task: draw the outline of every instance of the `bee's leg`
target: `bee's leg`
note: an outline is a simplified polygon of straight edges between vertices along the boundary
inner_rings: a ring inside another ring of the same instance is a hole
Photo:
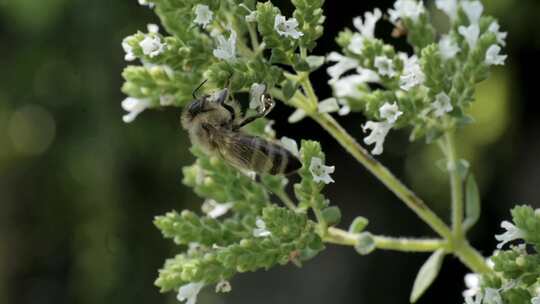
[[[265,116],[267,114],[263,112],[252,116],[248,117],[244,119],[238,124],[233,127],[233,130],[237,130],[254,121]]]
[[[260,111],[255,115],[246,118],[233,128],[237,130],[250,123],[257,119],[264,117],[272,110],[275,104],[273,100],[270,95],[264,94],[263,93],[262,99],[263,105],[264,105],[261,111]]]

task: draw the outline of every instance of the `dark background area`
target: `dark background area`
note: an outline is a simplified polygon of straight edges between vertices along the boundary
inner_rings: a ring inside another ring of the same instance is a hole
[[[152,223],[153,217],[174,209],[198,209],[202,202],[181,181],[181,167],[193,162],[186,135],[179,127],[179,110],[146,111],[131,125],[121,121],[121,71],[126,65],[120,43],[124,37],[146,27],[149,22],[158,22],[152,11],[138,5],[136,0],[109,1],[59,0],[0,0],[0,303],[175,303],[174,294],[160,295],[153,282],[164,260],[176,253],[172,242],[163,239]],[[471,242],[487,256],[495,247],[494,234],[500,232],[499,221],[509,218],[509,209],[515,204],[540,205],[537,195],[540,178],[540,122],[538,118],[538,82],[536,75],[540,69],[540,32],[537,25],[540,12],[540,2],[536,0],[494,0],[484,2],[488,13],[498,17],[503,29],[509,31],[507,66],[494,70],[491,79],[479,86],[477,102],[471,110],[479,122],[460,132],[460,154],[469,159],[480,184],[483,197],[483,213],[480,221],[470,234]],[[359,256],[350,248],[331,246],[301,269],[291,266],[236,276],[231,294],[215,295],[208,287],[197,303],[406,303],[416,272],[428,255],[377,251],[368,256]],[[399,236],[434,236],[426,226],[313,122],[307,121],[291,126],[285,124],[291,110],[279,105],[270,116],[275,119],[278,136],[321,140],[329,163],[336,166],[335,183],[327,187],[327,194],[344,212],[343,228],[358,214],[371,219],[369,230],[375,233]],[[381,160],[418,193],[444,218],[448,218],[448,182],[433,164],[440,158],[436,148],[419,143],[408,144],[406,132],[394,132],[389,136]],[[336,49],[334,38],[339,30],[352,26],[352,18],[378,6],[385,11],[394,1],[326,1],[326,32],[314,53],[325,54]],[[440,276],[419,303],[461,303],[465,268],[455,258],[447,257]],[[362,115],[355,114],[339,119],[357,139],[362,139]],[[313,76],[319,97],[330,95],[326,74],[323,68]],[[389,38],[390,25],[378,26],[377,33],[406,50],[403,42]]]

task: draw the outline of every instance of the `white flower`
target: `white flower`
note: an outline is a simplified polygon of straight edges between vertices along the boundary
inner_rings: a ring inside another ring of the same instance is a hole
[[[232,289],[230,282],[226,280],[222,280],[216,284],[215,291],[217,293],[227,293],[231,291]]]
[[[149,6],[147,7],[152,8],[156,5],[153,3],[151,3],[146,0],[138,0],[139,5],[144,6]]]
[[[200,25],[204,28],[210,23],[213,17],[213,13],[209,8],[207,5],[199,4],[195,7],[195,12],[196,16],[194,20],[194,23]]]
[[[349,103],[346,99],[342,98],[337,100],[339,101],[338,102],[341,106],[341,107],[338,112],[339,115],[342,116],[348,115],[351,111],[351,109]]]
[[[485,63],[488,65],[504,65],[507,55],[502,55],[500,54],[501,50],[501,47],[497,45],[491,45],[486,52]]]
[[[357,17],[353,19],[353,24],[363,37],[368,38],[374,38],[374,33],[376,24],[378,20],[382,17],[382,13],[380,9],[376,8],[373,12],[366,12],[364,15],[364,22],[361,17]]]
[[[269,137],[274,138],[276,134],[275,130],[273,128],[274,123],[275,125],[275,121],[273,120],[269,120],[267,124],[266,124],[264,129],[264,133],[268,135]]]
[[[358,87],[363,84],[368,83],[376,83],[380,81],[379,75],[373,71],[366,69],[361,68],[357,68],[358,74],[351,75],[338,79],[333,79],[328,82],[331,84],[334,90],[336,97],[341,98],[347,97],[356,98],[361,98],[363,94]]]
[[[468,297],[472,297],[477,294],[481,291],[480,284],[480,276],[477,274],[471,273],[467,273],[464,278],[465,284],[467,288],[463,293],[463,297],[467,298]]]
[[[414,87],[423,84],[425,80],[425,76],[419,63],[416,54],[410,57],[405,59],[403,73],[400,78],[400,88],[406,91],[408,91]]]
[[[161,42],[161,38],[157,35],[146,35],[146,36],[139,44],[143,52],[143,54],[148,56],[152,58],[161,54],[165,49],[166,44]]]
[[[458,29],[459,33],[465,38],[469,46],[471,52],[474,48],[475,48],[479,37],[480,31],[479,25],[477,24],[471,24],[469,27],[461,26]]]
[[[397,121],[397,119],[404,113],[401,111],[399,111],[399,107],[395,101],[393,104],[386,102],[379,108],[379,113],[382,119],[385,119],[388,123],[393,124]]]
[[[496,21],[495,21],[491,23],[488,29],[488,31],[489,31],[495,34],[497,38],[497,43],[503,46],[507,45],[506,44],[506,40],[508,33],[506,32],[500,32],[500,26],[498,22]]]
[[[267,230],[266,225],[263,219],[261,218],[257,218],[256,221],[256,228],[253,229],[253,236],[256,237],[266,237],[271,235],[271,232]]]
[[[184,285],[180,287],[177,296],[177,300],[181,302],[186,301],[186,304],[194,304],[196,303],[198,294],[205,285],[202,281],[197,283],[191,283]]]
[[[352,52],[361,55],[364,47],[364,43],[365,37],[358,33],[354,33],[351,38],[350,42],[348,46],[348,49]]]
[[[342,55],[336,52],[331,52],[327,57],[327,61],[336,62],[336,64],[327,68],[327,73],[332,79],[336,79],[340,77],[349,70],[357,68],[359,66],[357,60]]]
[[[419,17],[425,10],[423,5],[421,1],[417,2],[413,0],[397,0],[394,5],[394,8],[387,11],[390,17],[390,21],[395,24],[396,24],[399,19],[410,18],[413,22],[417,22]]]
[[[454,58],[461,50],[458,45],[452,38],[452,37],[448,35],[444,35],[440,40],[438,44],[439,50],[441,55],[443,59],[448,60]]]
[[[233,203],[225,203],[221,204],[216,201],[211,199],[206,199],[201,208],[204,214],[205,213],[208,217],[213,218],[218,218],[224,215],[233,207]]]
[[[278,33],[280,35],[286,37],[290,37],[294,39],[297,39],[304,35],[303,33],[297,30],[298,24],[298,20],[297,22],[296,18],[291,18],[287,20],[284,16],[280,15],[276,15],[274,22],[274,28]]]
[[[498,249],[500,249],[507,243],[518,239],[522,239],[524,236],[524,232],[515,226],[511,223],[507,221],[503,221],[501,224],[502,229],[503,227],[507,231],[503,233],[498,235],[495,235],[496,240],[500,242],[497,246]]]
[[[482,3],[479,1],[462,1],[461,3],[462,7],[470,22],[470,24],[478,24],[484,8],[483,7]]]
[[[284,148],[285,148],[294,155],[297,156],[299,156],[299,151],[297,143],[295,140],[284,136],[285,137],[282,137],[280,141],[282,144]]]
[[[457,0],[436,0],[436,7],[441,10],[445,12],[450,18],[451,20],[455,20],[457,17],[458,7]]]
[[[383,147],[385,139],[393,124],[386,122],[387,121],[381,122],[367,121],[365,125],[362,126],[363,131],[371,130],[371,134],[364,138],[364,143],[368,145],[375,144],[374,149],[370,152],[374,155],[379,155],[383,153]]]
[[[158,33],[159,31],[159,26],[155,24],[151,23],[149,24],[147,24],[147,29],[149,33]]]
[[[386,56],[376,56],[374,62],[374,66],[378,69],[378,73],[382,76],[394,77],[398,74],[397,73],[394,69],[393,61],[389,58]]]
[[[446,93],[442,92],[436,96],[436,100],[433,102],[431,106],[434,111],[435,118],[436,117],[440,117],[452,111],[453,109],[450,98]]]
[[[236,55],[236,43],[237,35],[235,31],[232,29],[229,38],[227,39],[221,34],[217,35],[217,48],[213,50],[213,55],[218,58],[223,60],[228,61],[235,59]]]
[[[336,112],[339,110],[339,106],[336,98],[328,98],[318,103],[318,112],[321,113],[327,113]]]
[[[531,300],[531,304],[540,304],[540,296],[535,296],[537,297],[533,297]]]
[[[483,303],[486,304],[503,304],[502,298],[498,290],[491,288],[486,288],[485,291]]]
[[[335,181],[331,178],[330,174],[334,173],[335,169],[335,166],[325,166],[323,163],[322,159],[321,159],[317,157],[312,157],[309,169],[313,176],[315,182],[318,183],[322,182],[326,184],[332,183]]]
[[[481,293],[479,293],[473,296],[466,296],[465,299],[465,304],[482,304],[483,294]]]
[[[264,108],[264,106],[261,99],[262,95],[264,94],[266,90],[266,86],[265,84],[253,83],[250,89],[250,99],[249,108],[252,109],[256,110],[260,108]]]
[[[135,54],[133,52],[133,48],[128,42],[128,38],[130,37],[128,37],[122,41],[122,47],[125,53],[126,53],[124,59],[127,61],[134,61],[136,58]]]
[[[290,123],[295,123],[300,121],[307,116],[307,115],[305,111],[301,109],[298,109],[289,116],[288,121]]]
[[[121,104],[122,108],[129,113],[128,113],[123,116],[123,120],[125,123],[129,123],[135,120],[136,117],[142,112],[150,106],[150,101],[147,99],[140,99],[129,97],[125,99],[124,99]]]

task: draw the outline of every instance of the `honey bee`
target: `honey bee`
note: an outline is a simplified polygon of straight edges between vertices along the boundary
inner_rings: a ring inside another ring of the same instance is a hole
[[[261,107],[257,110],[257,114],[247,117],[241,114],[240,108],[237,102],[227,103],[229,96],[229,89],[224,89],[212,94],[197,98],[194,91],[194,99],[183,111],[181,119],[182,125],[188,132],[192,143],[199,146],[207,153],[221,158],[233,166],[258,173],[277,174],[291,174],[297,171],[301,166],[299,159],[283,146],[260,137],[247,134],[241,130],[241,128],[259,118],[263,117],[273,108],[274,102],[271,96],[265,92],[260,98]]]

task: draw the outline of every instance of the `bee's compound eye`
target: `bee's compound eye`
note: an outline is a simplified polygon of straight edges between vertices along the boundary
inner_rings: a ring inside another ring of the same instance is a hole
[[[188,110],[191,115],[194,116],[202,112],[204,108],[204,100],[194,100],[189,106]]]

